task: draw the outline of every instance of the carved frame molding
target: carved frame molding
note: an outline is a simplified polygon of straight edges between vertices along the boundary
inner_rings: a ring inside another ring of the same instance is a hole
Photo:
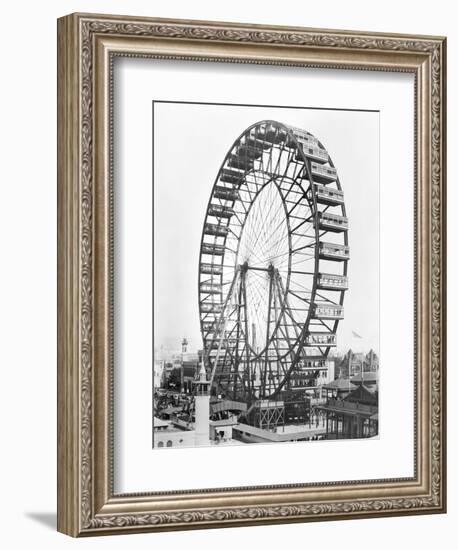
[[[58,308],[58,414],[58,530],[74,536],[124,532],[211,527],[439,512],[445,512],[445,38],[422,37],[206,22],[75,14],[59,19],[58,107],[59,121],[58,181],[59,277]],[[416,212],[415,229],[417,302],[416,307],[417,358],[416,419],[416,476],[410,479],[210,490],[115,496],[112,491],[112,454],[110,402],[112,375],[111,308],[112,255],[111,164],[112,59],[121,56],[324,67],[414,72],[416,80]]]

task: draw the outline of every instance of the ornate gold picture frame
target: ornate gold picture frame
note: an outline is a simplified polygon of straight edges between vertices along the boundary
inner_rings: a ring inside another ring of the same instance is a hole
[[[58,530],[74,537],[134,532],[208,528],[445,512],[446,501],[445,366],[445,275],[445,111],[446,40],[442,37],[397,35],[229,23],[83,14],[74,14],[58,19]],[[116,494],[113,488],[113,358],[113,233],[116,222],[112,210],[113,172],[113,59],[123,57],[320,68],[411,73],[415,78],[414,169],[415,176],[414,221],[414,270],[415,302],[414,476],[406,478],[308,483],[188,490]]]

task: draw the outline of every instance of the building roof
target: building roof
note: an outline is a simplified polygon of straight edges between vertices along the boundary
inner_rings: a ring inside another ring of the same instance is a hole
[[[366,355],[366,356],[368,359],[372,356],[373,359],[377,359],[378,361],[378,355],[371,349]]]
[[[298,431],[286,433],[282,432],[273,432],[253,426],[241,423],[240,423],[233,427],[234,431],[254,437],[255,442],[257,437],[267,443],[276,442],[284,442],[293,441],[307,437],[311,437],[317,435],[323,435],[325,432],[321,429],[301,429],[298,426]]]
[[[329,383],[323,385],[324,390],[325,389],[330,389],[345,390],[350,391],[355,390],[357,386],[353,384],[348,379],[340,378],[339,378],[334,380]]]
[[[376,405],[350,401],[346,399],[336,398],[338,399],[330,399],[327,404],[317,405],[317,408],[326,411],[336,412],[350,416],[362,416],[369,418],[378,411]]]
[[[198,363],[199,361],[199,354],[197,353],[183,353],[182,356],[183,362],[187,362]]]
[[[346,401],[359,403],[376,406],[378,403],[377,395],[367,387],[363,384],[359,384],[355,390],[348,394],[345,398]]]
[[[363,382],[377,382],[378,380],[378,373],[374,372],[364,372],[363,374],[359,373],[351,378],[351,381],[359,383]]]

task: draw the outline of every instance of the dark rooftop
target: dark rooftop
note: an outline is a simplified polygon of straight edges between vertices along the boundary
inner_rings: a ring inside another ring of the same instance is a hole
[[[347,379],[342,378],[338,378],[327,384],[324,384],[323,387],[325,389],[337,389],[350,391],[355,390],[357,386],[353,384]]]

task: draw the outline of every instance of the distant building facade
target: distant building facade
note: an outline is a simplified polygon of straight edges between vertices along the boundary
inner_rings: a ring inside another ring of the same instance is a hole
[[[363,372],[378,372],[379,368],[379,359],[376,353],[371,349],[367,354],[354,352],[350,349],[339,362],[336,370],[337,372],[337,376],[341,378],[350,378],[362,373]]]

